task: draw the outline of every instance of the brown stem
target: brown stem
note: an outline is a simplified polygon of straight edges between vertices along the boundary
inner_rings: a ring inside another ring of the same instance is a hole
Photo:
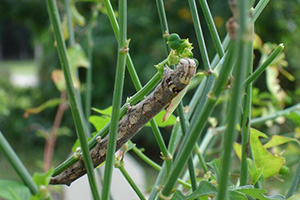
[[[51,166],[51,163],[55,146],[55,142],[57,137],[57,133],[59,128],[61,124],[62,118],[66,109],[68,108],[68,106],[66,102],[67,99],[66,92],[62,90],[60,99],[62,100],[58,107],[51,132],[47,138],[46,139],[44,154],[44,170],[45,172],[49,170]]]

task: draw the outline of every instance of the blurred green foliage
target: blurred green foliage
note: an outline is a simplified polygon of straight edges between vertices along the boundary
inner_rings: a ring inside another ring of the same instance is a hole
[[[51,128],[55,114],[56,109],[49,109],[44,111],[36,116],[31,116],[27,119],[23,118],[24,109],[31,107],[36,107],[50,99],[60,97],[58,92],[50,77],[52,71],[60,67],[54,44],[53,32],[49,27],[49,22],[45,2],[33,0],[0,0],[0,36],[3,41],[2,31],[13,24],[23,27],[26,31],[14,32],[19,38],[28,33],[32,47],[36,44],[41,45],[43,50],[42,57],[38,60],[40,84],[38,88],[19,89],[12,86],[7,79],[0,78],[0,121],[1,129],[7,133],[7,138],[14,138],[14,142],[21,142],[25,145],[43,145],[43,140],[34,135],[36,127]],[[261,38],[263,42],[284,43],[286,59],[289,64],[287,70],[297,78],[293,83],[286,78],[280,75],[281,85],[292,99],[291,104],[300,101],[300,94],[299,80],[300,74],[299,67],[300,41],[298,37],[300,33],[300,1],[271,1],[256,23],[256,32]],[[146,83],[157,70],[153,66],[165,58],[167,54],[161,30],[155,1],[130,0],[128,4],[128,36],[131,40],[130,45],[130,53],[142,84]],[[93,43],[94,47],[92,64],[93,72],[92,106],[102,109],[111,105],[117,50],[117,43],[106,13],[99,13],[93,33]],[[165,0],[165,6],[170,32],[176,32],[183,38],[189,38],[194,45],[194,57],[200,61],[200,68],[202,68],[199,50],[187,1]],[[225,37],[225,22],[231,16],[227,1],[216,0],[208,2],[221,38]],[[204,22],[204,18],[200,10],[200,18],[208,50],[209,57],[212,59],[215,53],[208,29]],[[75,37],[76,43],[80,43],[84,50],[87,51],[86,27],[75,26]],[[142,130],[145,134],[141,133],[134,138],[138,144],[146,147],[155,141],[152,134],[146,134],[150,129],[146,128]],[[92,2],[87,1],[83,2],[77,1],[76,6],[79,13],[84,16],[87,22],[91,15]],[[123,103],[127,96],[133,95],[135,91],[128,73],[126,73]],[[62,125],[74,130],[71,114],[68,110],[64,116]],[[82,84],[82,91],[84,91],[86,70],[82,68],[79,71],[79,77]],[[261,78],[255,85],[262,91],[267,91],[265,79]],[[63,0],[58,0],[62,20],[65,12]],[[58,141],[58,146],[70,138],[63,138]],[[256,55],[256,66],[261,55],[257,50]],[[113,7],[117,10],[117,0],[112,1]],[[189,92],[186,97],[189,98]]]

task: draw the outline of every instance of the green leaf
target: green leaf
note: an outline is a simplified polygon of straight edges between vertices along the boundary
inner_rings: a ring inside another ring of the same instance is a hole
[[[52,196],[48,190],[47,186],[49,185],[50,179],[53,173],[54,169],[55,168],[51,168],[48,172],[44,173],[34,173],[33,178],[34,181],[37,185],[39,189],[39,191],[37,195],[31,197],[31,200],[40,199],[47,199]]]
[[[247,200],[247,197],[243,194],[237,191],[232,190],[228,192],[228,198],[226,199],[231,200]]]
[[[269,148],[280,145],[284,144],[288,142],[297,142],[298,145],[300,145],[300,142],[296,139],[282,136],[278,135],[273,135],[270,141],[268,141],[265,145],[264,143],[264,148]]]
[[[18,182],[7,180],[0,180],[0,197],[9,200],[29,200],[30,198],[30,191],[28,187],[27,187],[23,184]]]
[[[166,120],[163,122],[163,119],[166,112],[167,111],[163,110],[157,114],[154,118],[157,123],[158,126],[161,127],[165,127],[174,125],[176,121],[176,117],[174,115],[170,115],[170,117]],[[150,127],[151,126],[149,121],[146,125],[146,126]]]
[[[252,185],[256,184],[256,182],[263,178],[262,171],[262,169],[260,168],[256,168],[258,167],[254,164],[253,160],[252,160],[249,158],[247,158],[249,173],[250,171],[251,180],[251,184],[254,184]]]
[[[248,196],[252,197],[258,200],[285,200],[284,196],[280,195],[269,196],[265,196],[264,193],[268,192],[267,191],[262,189],[254,188],[251,184],[249,187],[249,185],[247,186],[243,186],[236,189],[235,190]]]
[[[93,107],[92,110],[102,115],[112,116],[111,115],[112,110],[112,106],[109,107],[104,109],[103,110],[99,109]]]
[[[264,148],[259,139],[259,137],[263,137],[266,138],[268,137],[264,134],[255,129],[251,129],[250,132],[250,142],[254,160],[255,164],[257,168],[261,168],[263,170],[262,172],[264,176],[264,178],[267,178],[276,174],[278,174],[285,161],[286,160],[282,157],[278,157],[273,155]]]
[[[185,87],[182,91],[177,94],[171,101],[163,117],[163,122],[167,120],[172,114],[177,107],[178,105],[179,104],[186,93],[188,89],[188,87]]]
[[[205,196],[216,196],[217,192],[217,190],[214,185],[213,185],[209,182],[205,181],[201,181],[197,189],[191,194],[187,196],[186,195],[186,199],[193,199]]]
[[[214,174],[213,172],[215,178],[217,181],[218,183],[219,179],[221,170],[221,158],[216,158],[218,159],[215,159],[209,163],[208,164],[213,170]]]
[[[95,128],[98,133],[104,126],[110,122],[110,117],[106,116],[97,116],[93,115],[89,117],[89,121]]]
[[[173,197],[172,196],[172,200],[185,200],[185,196],[181,193],[181,191],[176,190]]]
[[[55,168],[51,168],[48,172],[44,173],[34,173],[33,178],[34,182],[38,185],[37,186],[45,185],[43,186],[48,186],[50,181],[50,179],[53,173],[54,169]]]
[[[85,18],[79,13],[74,3],[72,1],[69,6],[70,6],[70,10],[73,22],[76,24],[78,24],[80,26],[84,26],[86,22],[85,23]]]
[[[59,91],[61,92],[66,90],[65,81],[64,75],[62,70],[60,69],[56,69],[54,70],[53,70],[51,74],[51,78],[55,85],[58,90]]]
[[[60,104],[62,100],[59,98],[54,98],[56,99],[51,99],[45,102],[39,106],[34,108],[29,108],[25,110],[24,117],[28,118],[30,114],[37,114],[48,108],[51,108],[56,106]]]
[[[89,61],[82,48],[79,44],[77,44],[73,46],[68,48],[67,52],[69,61],[70,63],[71,72],[73,83],[75,88],[79,88],[80,84],[80,82],[77,76],[76,77],[76,72],[77,68],[82,67],[88,68],[90,65]]]
[[[286,117],[294,122],[296,126],[300,127],[300,112],[299,111],[296,111],[292,112],[288,114],[285,115]]]
[[[242,148],[241,150],[241,145],[236,142],[234,142],[234,147],[233,145],[234,149],[234,150],[238,158],[241,160],[241,154]]]

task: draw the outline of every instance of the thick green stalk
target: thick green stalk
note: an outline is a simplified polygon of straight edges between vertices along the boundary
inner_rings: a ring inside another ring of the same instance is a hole
[[[88,144],[87,143],[83,120],[82,117],[83,113],[80,113],[81,110],[76,99],[76,93],[75,89],[73,85],[67,53],[65,44],[63,39],[62,32],[60,24],[60,20],[56,2],[55,0],[47,0],[47,5],[48,11],[54,32],[55,38],[57,42],[57,48],[61,64],[62,70],[63,70],[66,83],[66,87],[69,101],[75,125],[78,138],[81,146],[82,152],[83,157],[89,180],[90,185],[94,199],[100,199],[98,190],[95,178],[92,161],[89,152]]]
[[[218,33],[211,14],[208,4],[207,5],[207,0],[199,0],[201,8],[203,12],[205,19],[207,23],[208,28],[212,37],[213,42],[217,52],[218,56],[221,58],[223,57],[224,53],[223,47]]]
[[[252,89],[252,85],[250,82],[245,88],[245,92],[246,94],[244,100],[243,107],[243,111],[241,127],[242,145],[241,166],[241,175],[240,182],[241,186],[245,185],[247,184],[248,172],[247,153],[247,149],[249,146],[249,138],[251,119],[251,107]],[[247,64],[247,76],[251,75],[251,74],[253,70],[253,48],[254,24],[250,24],[251,26],[251,39],[246,45],[247,57],[248,55]]]
[[[102,199],[107,200],[109,196],[111,185],[112,172],[113,168],[115,150],[116,148],[116,144],[118,129],[119,116],[123,90],[125,69],[126,58],[128,49],[127,43],[126,45],[127,39],[127,0],[119,0],[119,21],[120,27],[118,45],[118,55],[116,72],[114,88],[112,106],[111,123],[109,135],[106,160],[105,165],[104,179],[104,183],[102,191]]]
[[[189,0],[190,11],[192,16],[194,26],[196,34],[199,47],[200,48],[201,56],[203,63],[204,67],[206,70],[210,70],[211,68],[209,58],[207,52],[203,35],[201,27],[198,13],[196,5],[195,0]]]
[[[121,164],[119,164],[121,165],[117,167],[121,172],[132,188],[136,193],[141,200],[146,200],[145,196],[143,194],[137,186],[133,179],[131,177],[126,170],[123,163]]]
[[[232,68],[234,61],[233,51],[233,47],[230,47],[227,54],[226,53],[225,59],[221,68],[221,72],[219,77],[216,82],[208,100],[206,101],[204,106],[196,122],[193,126],[191,125],[187,133],[188,137],[184,145],[181,147],[178,155],[171,172],[162,191],[163,196],[169,196],[173,188],[178,177],[184,168],[184,166],[188,160],[189,156],[193,150],[195,144],[205,126],[206,122],[212,111],[218,98],[226,83]]]
[[[295,194],[297,190],[299,184],[300,178],[300,159],[299,161],[296,172],[293,176],[294,176],[291,184],[286,197],[288,198]]]
[[[0,132],[0,148],[4,155],[10,163],[21,179],[25,185],[27,185],[33,195],[36,195],[39,191],[38,187],[37,186],[31,177],[31,176],[25,167],[22,162],[12,148],[6,139],[3,135],[1,131]]]
[[[284,45],[283,44],[279,44],[276,48],[264,62],[264,63],[257,68],[245,81],[244,84],[247,85],[257,79],[266,68],[278,57],[283,50],[284,49]]]
[[[239,106],[243,96],[243,89],[244,89],[242,84],[245,78],[245,74],[247,66],[247,54],[249,53],[246,49],[246,44],[249,39],[249,34],[247,30],[247,25],[249,12],[248,5],[246,2],[248,0],[239,0],[241,1],[236,1],[238,5],[238,15],[239,31],[237,35],[236,47],[238,51],[237,56],[237,60],[236,67],[234,71],[234,78],[232,90],[232,97],[230,101],[228,113],[228,123],[224,135],[222,162],[221,166],[222,166],[219,183],[219,189],[217,197],[217,200],[222,200],[227,199],[227,191],[228,177],[231,164],[233,145],[234,140],[236,137],[237,130],[236,129],[236,125],[240,116],[240,108]]]

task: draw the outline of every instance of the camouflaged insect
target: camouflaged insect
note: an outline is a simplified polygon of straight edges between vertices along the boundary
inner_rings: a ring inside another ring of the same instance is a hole
[[[119,149],[141,129],[149,121],[170,103],[172,107],[172,102],[186,88],[190,81],[194,77],[196,70],[196,64],[194,60],[189,58],[182,58],[180,61],[175,70],[173,70],[166,66],[164,72],[161,82],[152,93],[139,103],[132,107],[128,106],[127,114],[119,121],[118,127],[117,144],[116,151]],[[86,172],[83,159],[79,159],[79,160],[56,176],[51,178],[50,184],[63,184],[70,185],[74,181],[84,175]],[[105,161],[107,151],[108,139],[108,135],[102,139],[97,139],[97,143],[95,147],[91,149],[90,153],[94,167],[98,166]],[[172,112],[169,109],[167,116]],[[179,96],[180,100],[183,97]]]

